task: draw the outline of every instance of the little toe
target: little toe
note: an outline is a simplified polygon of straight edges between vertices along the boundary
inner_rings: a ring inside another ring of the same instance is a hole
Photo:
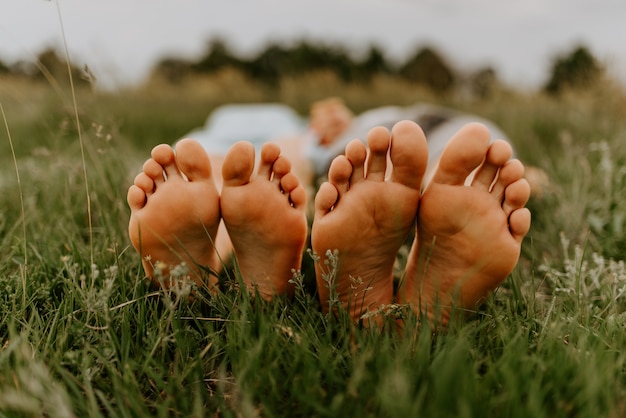
[[[530,229],[531,223],[531,211],[527,208],[521,208],[515,210],[510,214],[509,219],[509,229],[512,235],[516,242],[521,243],[524,237],[526,236]]]
[[[233,145],[228,152],[224,160],[222,168],[222,175],[224,182],[224,186],[234,187],[244,185],[249,183],[251,177],[254,169],[255,152],[254,147],[250,142],[242,141]]]
[[[152,159],[158,163],[162,168],[165,173],[166,178],[172,178],[176,176],[181,176],[177,165],[175,156],[174,151],[171,146],[165,144],[161,144],[153,148],[151,153]]]
[[[187,138],[180,141],[176,144],[176,162],[180,170],[187,178],[191,182],[211,179],[212,171],[210,160],[203,146],[195,140]]]
[[[490,191],[498,173],[498,170],[512,157],[512,148],[508,143],[502,140],[497,140],[492,143],[487,151],[484,162],[477,171],[472,182],[472,186],[473,186],[486,191]]]
[[[529,199],[530,195],[530,185],[526,180],[522,178],[510,184],[505,188],[504,195],[504,199],[502,206],[504,213],[508,216],[514,211],[523,207]]]
[[[413,189],[419,190],[421,187],[422,179],[426,169],[428,161],[428,156],[427,141],[421,128],[415,123],[411,121],[400,121],[392,129],[391,135],[390,158],[392,162],[393,169],[391,177],[392,181],[402,184]]]
[[[127,197],[127,201],[131,211],[135,211],[140,209],[144,207],[147,201],[147,197],[145,192],[139,187],[135,185],[131,185],[128,190]]]
[[[454,185],[463,185],[468,176],[482,163],[489,147],[490,137],[489,131],[484,125],[477,123],[470,123],[461,128],[450,140],[443,152],[440,158],[438,167],[432,179],[432,183],[436,183]]]
[[[381,125],[370,130],[367,136],[369,150],[369,154],[367,164],[367,172],[366,176],[368,180],[380,181],[384,181],[387,164],[387,156],[390,144],[390,134],[388,130]]]
[[[345,155],[350,162],[353,168],[352,173],[350,180],[350,184],[354,184],[360,181],[364,180],[365,174],[365,163],[367,156],[367,150],[363,142],[357,139],[354,139],[346,146]]]
[[[262,145],[261,153],[261,157],[258,170],[258,176],[269,180],[271,177],[274,163],[276,162],[280,155],[280,150],[279,146],[273,143],[266,143]]]
[[[328,175],[329,181],[336,189],[338,193],[338,199],[340,199],[348,190],[350,186],[349,182],[353,172],[353,166],[346,156],[340,155],[333,160],[329,169],[329,173]]]

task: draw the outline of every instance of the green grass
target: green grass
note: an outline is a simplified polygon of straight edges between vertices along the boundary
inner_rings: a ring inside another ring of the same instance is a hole
[[[559,100],[528,94],[503,93],[488,101],[466,101],[447,97],[444,102],[493,119],[511,135],[522,160],[546,170],[552,182],[543,197],[530,201],[534,224],[524,243],[519,266],[480,311],[465,321],[453,322],[445,333],[417,327],[418,319],[409,315],[404,334],[359,329],[345,317],[324,317],[311,289],[310,259],[294,301],[261,302],[233,289],[213,297],[189,302],[180,295],[155,292],[144,283],[141,265],[125,234],[129,215],[124,192],[154,144],[169,142],[202,123],[210,109],[219,103],[217,96],[186,96],[185,91],[165,90],[158,94],[139,90],[113,94],[79,91],[78,106],[86,162],[83,166],[70,96],[63,96],[48,87],[0,83],[0,102],[5,110],[8,129],[0,130],[0,379],[0,417],[123,416],[394,416],[619,417],[626,415],[626,270],[623,261],[626,244],[626,100],[622,92],[602,86],[587,93],[567,96]],[[303,111],[308,98],[293,94],[299,89],[288,84],[285,95],[264,96],[257,89],[239,100],[281,98]],[[360,101],[357,87],[344,90],[352,102]],[[87,208],[86,180],[90,194],[91,222]],[[8,132],[16,154],[17,170],[13,162]]]

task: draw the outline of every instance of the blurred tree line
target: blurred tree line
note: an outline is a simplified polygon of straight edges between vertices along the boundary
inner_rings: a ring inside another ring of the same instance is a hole
[[[236,56],[222,39],[217,38],[210,42],[205,54],[195,61],[191,61],[175,58],[166,58],[160,61],[154,69],[154,74],[163,76],[168,82],[177,83],[190,74],[209,74],[227,68],[232,68],[240,71],[250,78],[269,85],[277,85],[283,77],[289,77],[317,71],[328,71],[335,74],[341,81],[355,83],[366,83],[378,75],[394,75],[414,83],[426,86],[437,92],[446,92],[452,90],[458,82],[458,76],[440,53],[429,47],[419,49],[405,62],[397,66],[389,62],[379,46],[371,45],[360,58],[356,58],[345,48],[338,45],[326,45],[302,40],[290,46],[274,43],[270,44],[256,55],[248,58]]]
[[[274,43],[269,45],[255,56],[245,58],[235,55],[224,40],[217,38],[210,42],[206,51],[199,59],[192,61],[170,57],[162,59],[154,68],[153,73],[172,83],[178,83],[191,74],[211,74],[226,68],[236,69],[253,79],[269,85],[277,85],[283,77],[288,77],[321,70],[329,71],[345,82],[366,83],[378,75],[396,76],[408,82],[421,85],[437,93],[445,93],[459,87],[463,84],[479,96],[488,96],[491,89],[499,83],[496,71],[488,66],[470,74],[460,72],[448,63],[441,53],[428,46],[419,48],[402,63],[396,64],[389,61],[382,50],[371,44],[362,58],[355,58],[347,49],[337,45],[326,45],[303,40],[290,46]],[[546,93],[557,94],[566,89],[580,89],[592,85],[605,72],[599,62],[585,46],[577,46],[569,52],[555,58],[547,81],[542,88]]]
[[[28,79],[32,81],[46,81],[56,85],[61,84],[68,84],[68,68],[71,72],[73,81],[75,85],[87,85],[92,83],[95,79],[93,75],[86,65],[82,68],[71,65],[68,66],[67,60],[58,54],[54,48],[47,48],[38,54],[34,61],[27,61],[23,60],[11,65],[6,64],[0,59],[0,76],[5,75],[12,75]]]
[[[488,96],[491,89],[500,83],[494,68],[487,67],[470,74],[460,72],[448,63],[441,53],[428,46],[419,48],[402,63],[391,63],[379,46],[370,45],[364,55],[356,58],[345,48],[338,45],[328,45],[302,40],[290,46],[277,43],[269,44],[255,56],[241,57],[234,54],[224,40],[217,38],[209,42],[205,53],[196,60],[189,60],[172,57],[163,58],[153,67],[152,75],[160,77],[172,84],[180,83],[188,76],[202,74],[208,75],[226,69],[235,69],[254,80],[269,86],[277,86],[283,78],[319,71],[331,72],[344,82],[357,83],[367,83],[379,75],[393,76],[427,88],[438,94],[449,92],[463,85],[480,97]],[[548,79],[542,88],[546,93],[557,94],[567,89],[578,89],[590,86],[606,72],[586,46],[578,46],[569,52],[554,59]],[[34,62],[21,61],[9,66],[0,60],[0,75],[9,74],[36,80],[66,80],[68,69],[67,61],[53,49],[49,48],[41,52]],[[81,68],[71,66],[74,84],[88,84],[96,80],[87,67]]]

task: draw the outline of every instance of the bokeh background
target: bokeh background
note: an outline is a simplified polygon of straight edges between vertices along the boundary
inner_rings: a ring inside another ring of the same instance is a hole
[[[626,50],[623,46],[626,3],[618,0],[601,0],[592,2],[581,0],[525,1],[465,0],[340,0],[296,1],[284,0],[184,1],[164,0],[110,1],[84,0],[3,0],[0,4],[0,62],[11,67],[20,61],[31,61],[46,48],[62,49],[65,42],[75,64],[81,68],[85,63],[97,77],[99,86],[109,88],[135,84],[144,80],[165,56],[193,61],[206,54],[213,40],[220,39],[228,45],[228,52],[247,60],[257,56],[270,45],[292,46],[302,41],[341,49],[353,59],[363,60],[374,45],[391,63],[400,64],[425,47],[434,49],[453,68],[464,73],[472,73],[488,67],[505,83],[525,88],[537,87],[547,82],[555,57],[568,52],[575,46],[585,46],[605,64],[613,76],[626,81]]]

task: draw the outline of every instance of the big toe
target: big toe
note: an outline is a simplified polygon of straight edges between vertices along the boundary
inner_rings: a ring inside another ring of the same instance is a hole
[[[195,140],[187,138],[188,139],[183,139],[176,144],[176,159],[177,165],[180,170],[187,178],[191,182],[211,179],[212,171],[209,157],[204,148],[200,143]]]
[[[462,185],[470,174],[482,163],[485,158],[490,142],[490,134],[488,129],[483,125],[479,123],[470,123],[461,128],[450,140],[443,152],[440,158],[439,165],[433,177],[432,181],[436,183],[455,185]]]
[[[427,141],[421,128],[415,123],[411,121],[401,121],[394,125],[391,134],[391,140],[390,157],[393,168],[391,180],[414,189],[420,189],[423,176],[425,172],[428,160]]]
[[[224,186],[232,187],[247,184],[250,180],[254,169],[255,153],[254,147],[250,142],[242,141],[233,145],[226,155],[222,168],[222,174],[224,182]]]

